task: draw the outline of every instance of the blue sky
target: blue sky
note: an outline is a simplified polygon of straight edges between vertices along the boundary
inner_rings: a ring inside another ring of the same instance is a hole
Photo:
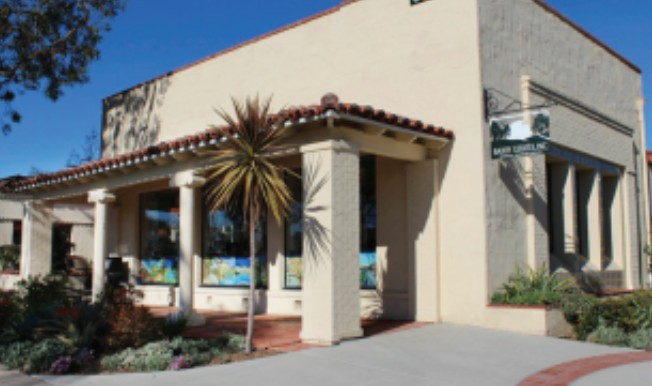
[[[51,102],[36,91],[21,95],[15,105],[25,118],[7,137],[0,134],[0,176],[29,173],[32,167],[47,171],[63,169],[71,151],[82,147],[85,135],[92,130],[99,130],[101,125],[101,100],[105,97],[236,44],[338,4],[342,0],[250,0],[246,1],[172,0],[130,0],[126,11],[117,17],[110,32],[101,44],[102,58],[91,65],[89,83],[64,90],[65,95],[56,102]],[[650,42],[652,38],[652,0],[547,0],[550,4],[643,69],[644,89],[652,96],[652,81],[649,75],[652,70],[652,51]],[[646,111],[648,128],[652,130],[652,97]]]

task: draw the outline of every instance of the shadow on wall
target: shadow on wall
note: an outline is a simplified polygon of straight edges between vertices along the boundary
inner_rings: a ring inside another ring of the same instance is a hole
[[[545,229],[547,229],[547,219],[545,215],[545,210],[538,210],[541,208],[547,208],[547,202],[536,189],[532,189],[531,198],[529,190],[525,183],[527,173],[518,159],[514,158],[501,160],[499,174],[501,180],[524,212],[528,215],[534,214],[537,222]]]
[[[303,174],[303,218],[302,222],[304,238],[304,249],[306,249],[307,255],[315,259],[316,266],[321,263],[321,259],[325,258],[330,247],[329,229],[324,226],[319,220],[319,213],[329,208],[319,205],[315,202],[317,196],[327,183],[329,178],[327,175],[320,175],[320,165],[313,163],[304,165]]]
[[[136,88],[105,99],[103,105],[102,157],[110,157],[148,147],[158,142],[161,124],[159,110],[165,101],[165,97],[171,83],[171,77],[167,76],[160,79],[147,83]]]

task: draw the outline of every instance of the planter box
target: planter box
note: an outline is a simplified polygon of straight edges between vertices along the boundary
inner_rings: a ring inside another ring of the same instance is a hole
[[[573,331],[572,327],[565,319],[561,310],[557,308],[546,306],[529,306],[507,305],[488,305],[486,311],[486,316],[487,327],[495,329],[535,335],[562,337],[567,338],[573,336]]]

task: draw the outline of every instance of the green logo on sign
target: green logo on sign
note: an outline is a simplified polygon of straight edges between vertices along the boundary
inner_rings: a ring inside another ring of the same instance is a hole
[[[524,114],[519,114],[508,116],[495,117],[490,119],[490,133],[492,138],[491,155],[493,159],[540,154],[547,152],[549,148],[550,136],[550,116],[548,111],[543,110],[531,113],[534,115],[531,123],[524,120]]]

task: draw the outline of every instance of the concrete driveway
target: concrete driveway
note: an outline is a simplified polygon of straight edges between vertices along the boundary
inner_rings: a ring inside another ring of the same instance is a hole
[[[632,351],[552,338],[531,336],[445,324],[440,324],[344,343],[335,347],[310,349],[246,362],[174,372],[94,376],[45,376],[31,379],[59,386],[102,386],[107,385],[130,386],[154,385],[158,386],[243,385],[285,386],[292,385],[440,385],[497,386],[516,385],[529,376],[551,366],[581,358],[630,352]],[[613,370],[600,371],[591,384],[599,386],[601,379],[608,379]],[[642,365],[631,366],[635,374],[652,369],[652,364],[647,362]],[[627,386],[627,366],[615,369],[622,372],[618,386]]]

